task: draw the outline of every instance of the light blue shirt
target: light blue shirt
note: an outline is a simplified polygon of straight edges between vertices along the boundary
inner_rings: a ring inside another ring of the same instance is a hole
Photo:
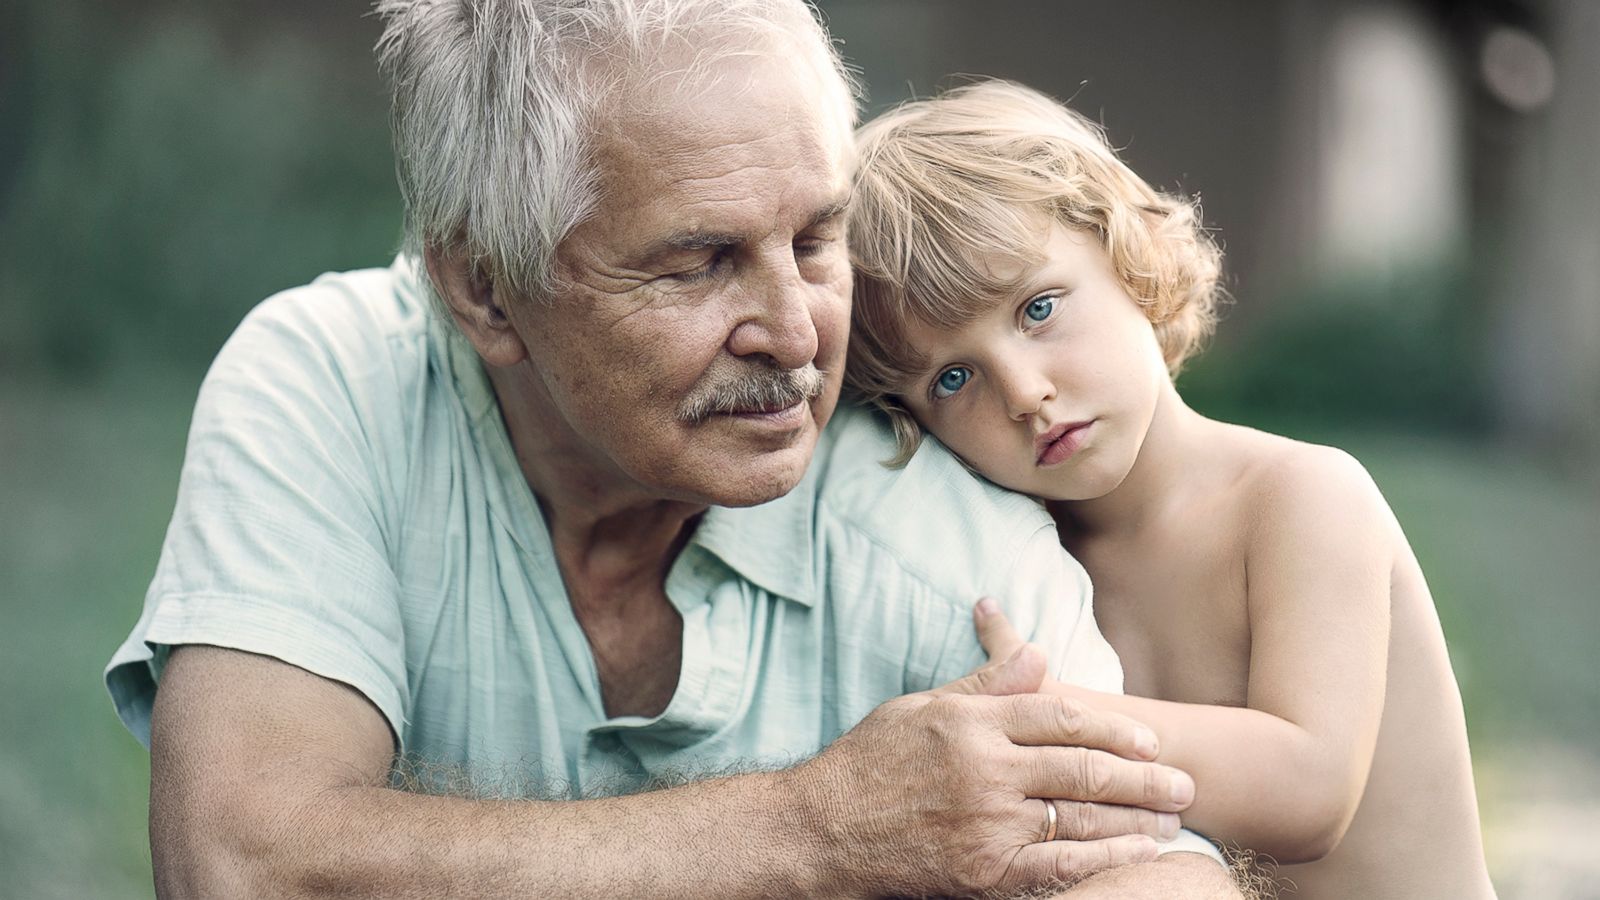
[[[191,643],[219,645],[274,657],[360,690],[386,718],[406,754],[471,769],[512,767],[546,791],[576,795],[635,787],[654,777],[730,766],[786,764],[817,752],[883,701],[959,678],[985,659],[972,628],[970,607],[984,593],[1000,598],[1015,625],[1045,650],[1056,678],[1102,690],[1120,691],[1121,666],[1094,623],[1087,574],[1059,545],[1052,523],[1038,503],[980,481],[931,440],[899,473],[879,465],[894,452],[887,427],[868,411],[842,409],[824,431],[806,479],[785,497],[758,507],[708,510],[667,576],[666,594],[682,616],[682,667],[675,695],[659,717],[606,716],[590,647],[570,608],[538,505],[518,466],[485,373],[470,346],[428,309],[409,259],[388,268],[329,275],[263,302],[238,328],[208,374],[197,402],[175,511],[141,617],[106,669],[107,685],[124,724],[148,746],[151,704],[169,647]]]

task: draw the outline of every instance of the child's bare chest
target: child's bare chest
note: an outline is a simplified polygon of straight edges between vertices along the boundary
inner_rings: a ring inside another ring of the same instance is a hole
[[[1250,639],[1244,557],[1228,540],[1190,530],[1179,540],[1145,540],[1136,545],[1089,541],[1072,548],[1089,572],[1095,587],[1094,603],[1098,625],[1123,662],[1126,693],[1174,701],[1226,705],[1246,704]]]

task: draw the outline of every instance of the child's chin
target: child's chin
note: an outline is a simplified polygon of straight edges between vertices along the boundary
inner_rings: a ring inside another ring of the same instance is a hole
[[[1080,502],[1101,499],[1116,489],[1126,477],[1126,473],[1086,472],[1078,472],[1073,479],[1063,479],[1058,483],[1046,485],[1034,494],[1047,501],[1060,502]]]

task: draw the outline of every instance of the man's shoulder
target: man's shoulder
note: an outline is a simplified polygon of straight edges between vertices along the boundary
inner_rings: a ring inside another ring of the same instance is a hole
[[[241,322],[215,359],[201,393],[220,391],[263,402],[265,408],[302,409],[307,400],[352,409],[359,418],[387,419],[413,408],[416,391],[426,389],[431,354],[430,311],[418,292],[409,261],[403,257],[390,267],[323,274],[307,285],[284,290],[259,303]]]
[[[436,328],[430,326],[431,312],[417,295],[404,258],[391,267],[324,274],[307,285],[280,292],[259,303],[238,326],[210,366],[197,400],[192,430],[245,443],[284,466],[283,454],[295,454],[295,466],[309,463],[305,455],[314,449],[324,468],[339,470],[346,479],[360,479],[374,490],[399,490],[415,447],[419,414],[426,414],[438,389]]]
[[[969,591],[994,584],[1013,568],[1017,555],[1044,533],[1053,534],[1053,523],[1037,500],[1000,488],[974,474],[945,447],[928,437],[904,468],[892,469],[883,464],[895,454],[895,438],[886,418],[866,407],[842,407],[827,428],[827,440],[818,448],[818,512],[869,538],[911,573],[940,584],[970,603]]]
[[[1062,547],[1052,519],[1036,499],[995,486],[971,472],[952,452],[929,437],[902,470],[882,465],[895,454],[895,440],[889,422],[873,410],[854,408],[839,411],[817,453],[817,520],[828,546],[829,581],[853,571],[859,590],[844,599],[873,598],[873,603],[852,606],[895,609],[904,595],[914,593],[935,604],[949,628],[928,684],[938,684],[965,673],[985,659],[971,626],[971,609],[981,596],[996,597],[1019,632],[1045,649],[1056,678],[1101,690],[1119,691],[1122,670],[1094,624],[1087,573]]]
[[[314,351],[356,362],[363,358],[386,354],[394,341],[420,340],[427,334],[429,313],[419,291],[410,262],[402,257],[389,267],[324,273],[308,284],[278,292],[257,305],[240,325],[238,334]]]
[[[886,418],[868,407],[843,404],[827,427],[827,439],[819,449],[818,462],[821,467],[818,490],[839,512],[869,518],[881,513],[897,517],[908,508],[930,510],[941,506],[958,511],[965,509],[980,515],[994,514],[1014,528],[1032,529],[1051,522],[1042,505],[1030,497],[1001,488],[975,474],[957,457],[933,437],[927,435],[904,468],[892,468],[885,464],[896,452],[895,436]]]

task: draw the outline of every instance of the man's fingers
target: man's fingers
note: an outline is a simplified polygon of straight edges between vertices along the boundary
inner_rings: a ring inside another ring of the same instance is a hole
[[[1107,751],[1129,759],[1149,760],[1156,757],[1159,749],[1156,736],[1152,730],[1134,719],[1112,712],[1096,710],[1077,700],[1046,694],[1025,694],[1005,700],[1006,719],[1002,724],[1003,731],[1013,743],[1026,746],[1074,746]]]
[[[1180,812],[1192,803],[1194,796],[1193,778],[1180,770],[1155,763],[1128,760],[1103,751],[1072,747],[1030,747],[1018,749],[1024,758],[1017,787],[1025,797],[1044,797],[1138,807],[1159,812]]]
[[[1054,803],[1057,813],[1057,840],[1088,841],[1127,835],[1144,835],[1162,842],[1170,841],[1176,837],[1181,826],[1179,818],[1175,813],[1157,812],[1133,807],[1063,800],[1046,800],[1041,802]]]
[[[1025,643],[1023,637],[1017,632],[994,599],[985,596],[974,607],[974,623],[979,641],[991,661],[1005,659]]]
[[[961,678],[933,690],[931,694],[979,694],[995,696],[1029,693],[1039,690],[1045,677],[1046,663],[1042,652],[1031,644],[1024,644],[1003,661],[986,665]]]
[[[1156,857],[1156,842],[1144,835],[1126,835],[1118,837],[1089,841],[1061,841],[1027,844],[1019,850],[1006,876],[1006,884],[999,886],[1002,890],[1027,890],[1045,886],[1055,882],[1071,882],[1102,869],[1150,861]]]

